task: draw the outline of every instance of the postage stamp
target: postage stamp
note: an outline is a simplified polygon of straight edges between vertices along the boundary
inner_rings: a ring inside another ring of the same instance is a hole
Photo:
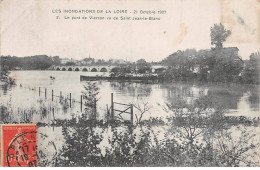
[[[18,166],[24,167],[28,166],[32,167],[33,166],[37,166],[37,159],[36,130],[36,125],[34,124],[16,124],[14,125],[2,125],[2,129],[1,134],[2,139],[1,144],[2,144],[1,153],[2,163],[1,161],[2,166],[7,167],[7,166],[12,167],[20,167]]]

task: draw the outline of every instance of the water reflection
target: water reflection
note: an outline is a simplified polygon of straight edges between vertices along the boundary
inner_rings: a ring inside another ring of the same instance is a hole
[[[146,97],[151,95],[152,89],[151,85],[147,84],[144,84],[132,82],[110,82],[110,87],[114,90],[119,93],[126,94],[127,94],[131,97]]]
[[[260,109],[259,108],[260,100],[259,96],[260,92],[259,88],[255,87],[256,88],[251,88],[250,87],[248,96],[247,101],[249,102],[250,106],[250,108],[252,108],[256,110]]]
[[[202,96],[209,96],[209,97],[212,101],[213,102],[217,104],[222,108],[238,112],[242,111],[243,108],[238,106],[244,105],[242,106],[245,107],[249,108],[248,112],[244,113],[244,116],[250,115],[250,112],[258,111],[259,109],[259,88],[257,87],[235,86],[202,86],[179,84],[181,85],[174,85],[174,84],[170,86],[161,86],[161,89],[166,92],[163,93],[163,95],[167,100],[167,101],[171,103],[174,102],[178,102],[179,100],[183,100],[190,104],[195,100],[193,99],[197,99]]]
[[[39,149],[46,152],[43,156],[39,164],[43,166],[153,166],[218,166],[222,165],[225,166],[232,165],[237,166],[237,162],[230,162],[230,158],[215,146],[219,146],[217,133],[224,139],[221,141],[226,146],[234,146],[230,143],[234,138],[244,142],[239,143],[239,148],[228,148],[230,153],[234,153],[241,148],[260,149],[250,144],[248,140],[251,135],[257,135],[257,132],[251,132],[257,129],[251,124],[242,125],[245,130],[241,129],[241,125],[236,125],[234,129],[232,124],[219,127],[219,122],[222,118],[202,126],[197,127],[198,133],[195,133],[193,126],[188,134],[182,132],[188,127],[183,125],[177,125],[182,121],[175,121],[168,119],[168,122],[161,119],[157,119],[164,123],[152,125],[149,121],[150,118],[165,117],[169,117],[169,113],[161,108],[162,104],[184,102],[188,105],[192,105],[196,100],[200,98],[203,104],[208,103],[218,105],[222,108],[227,109],[226,115],[255,117],[259,117],[259,87],[234,86],[191,85],[178,83],[174,84],[147,84],[128,82],[109,82],[103,81],[97,82],[100,89],[97,111],[98,110],[97,120],[105,119],[106,108],[106,104],[110,104],[110,94],[114,92],[114,97],[115,101],[126,103],[140,103],[144,101],[148,102],[152,106],[149,114],[144,115],[142,120],[147,120],[147,124],[139,124],[133,127],[125,126],[120,126],[116,127],[96,125],[92,126],[92,121],[81,120],[83,117],[80,111],[80,106],[77,102],[80,98],[83,87],[86,83],[79,81],[80,72],[31,71],[20,71],[15,73],[18,85],[14,87],[6,86],[1,86],[1,108],[0,121],[5,123],[12,122],[22,123],[37,122],[45,123],[38,127],[40,144]],[[40,94],[34,88],[40,86],[48,89],[48,95]],[[72,108],[69,107],[68,98],[70,92],[73,97]],[[242,133],[242,130],[248,136],[243,136],[236,137],[238,131]],[[55,125],[53,124],[59,122],[58,127],[49,127],[48,124]],[[52,88],[54,91],[54,100],[50,98]],[[49,79],[49,75],[56,76],[55,81]],[[62,95],[64,100],[60,101],[59,94],[62,90]],[[196,123],[202,123],[190,120],[187,122]],[[134,114],[138,114],[138,110],[134,110]],[[239,122],[241,119],[234,119]],[[209,128],[215,126],[219,128]],[[184,121],[186,119],[177,119]],[[186,136],[191,136],[192,133],[193,138]],[[84,118],[88,118],[88,114]],[[240,137],[245,137],[241,140]]]
[[[70,119],[75,115],[79,115],[81,111],[79,102],[85,82],[80,82],[78,77],[82,74],[93,74],[93,73],[45,71],[18,71],[10,73],[16,78],[17,86],[12,86],[2,85],[0,90],[2,111],[1,121],[11,120],[16,122],[27,121],[32,121],[49,123],[56,119]],[[133,103],[140,103],[147,100],[152,107],[151,113],[144,116],[144,120],[153,117],[161,117],[165,118],[170,115],[160,107],[166,103],[177,103],[182,100],[191,105],[198,97],[208,96],[211,101],[228,110],[226,114],[236,116],[242,116],[259,117],[259,94],[260,92],[258,87],[250,87],[241,85],[233,86],[194,85],[181,83],[169,84],[147,84],[131,82],[115,82],[99,81],[97,83],[100,89],[99,97],[100,99],[97,104],[98,113],[96,117],[100,120],[105,119],[106,105],[110,106],[111,100],[110,94],[114,92],[114,100],[120,102],[128,104]],[[69,108],[69,93],[72,93],[72,108]],[[51,100],[51,90],[54,90],[54,101]],[[35,87],[42,87],[40,95]],[[3,115],[4,110],[14,115]],[[60,101],[59,97],[61,91],[64,100]],[[49,80],[50,75],[54,76],[56,80]],[[47,87],[47,95],[45,98],[44,91]],[[17,115],[23,115],[23,120]],[[134,110],[136,114],[139,110]]]

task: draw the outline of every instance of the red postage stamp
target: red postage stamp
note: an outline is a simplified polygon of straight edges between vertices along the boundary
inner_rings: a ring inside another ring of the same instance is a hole
[[[14,125],[2,125],[2,139],[1,144],[2,142],[1,154],[2,166],[7,167],[7,166],[12,167],[16,167],[23,166],[21,167],[32,166],[37,166],[37,155],[36,134],[36,125],[34,124],[16,124]]]

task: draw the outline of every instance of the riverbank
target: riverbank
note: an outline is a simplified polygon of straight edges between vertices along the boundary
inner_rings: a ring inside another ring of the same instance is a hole
[[[157,84],[158,80],[157,76],[153,75],[149,76],[86,76],[80,75],[80,81],[98,81],[102,80],[115,81],[125,81],[142,82],[156,82]]]
[[[11,78],[10,76],[4,75],[5,76],[1,76],[0,82],[0,86],[7,85],[15,85],[16,84],[15,79]]]
[[[136,74],[130,75],[132,74],[125,76],[110,76],[110,72],[87,72],[71,71],[67,71],[63,73],[70,73],[70,74],[75,72],[80,74],[81,75],[82,75],[82,79],[80,76],[80,81],[100,81],[104,80],[117,81],[123,81],[144,82],[148,82],[164,84],[178,84],[182,83],[186,84],[203,85],[227,86],[246,86],[255,87],[260,86],[259,84],[248,83],[236,82],[230,82],[212,81],[208,81],[188,80],[172,80],[169,78],[159,76],[161,75],[153,74],[144,74],[134,75]],[[26,71],[31,72],[37,71],[47,72],[51,71],[56,72],[60,72],[60,71],[45,69],[47,70],[33,70],[27,69],[29,70],[23,69],[25,70],[10,70],[10,72],[22,72]],[[83,75],[81,74],[90,74],[90,76]]]

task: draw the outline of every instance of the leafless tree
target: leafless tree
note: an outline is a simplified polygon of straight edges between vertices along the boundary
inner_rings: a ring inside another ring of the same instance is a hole
[[[145,115],[143,114],[150,113],[150,110],[152,107],[148,101],[143,99],[140,99],[142,100],[137,103],[135,103],[133,104],[134,108],[139,112],[136,114],[135,115],[136,118],[137,124],[141,124],[143,116]]]

